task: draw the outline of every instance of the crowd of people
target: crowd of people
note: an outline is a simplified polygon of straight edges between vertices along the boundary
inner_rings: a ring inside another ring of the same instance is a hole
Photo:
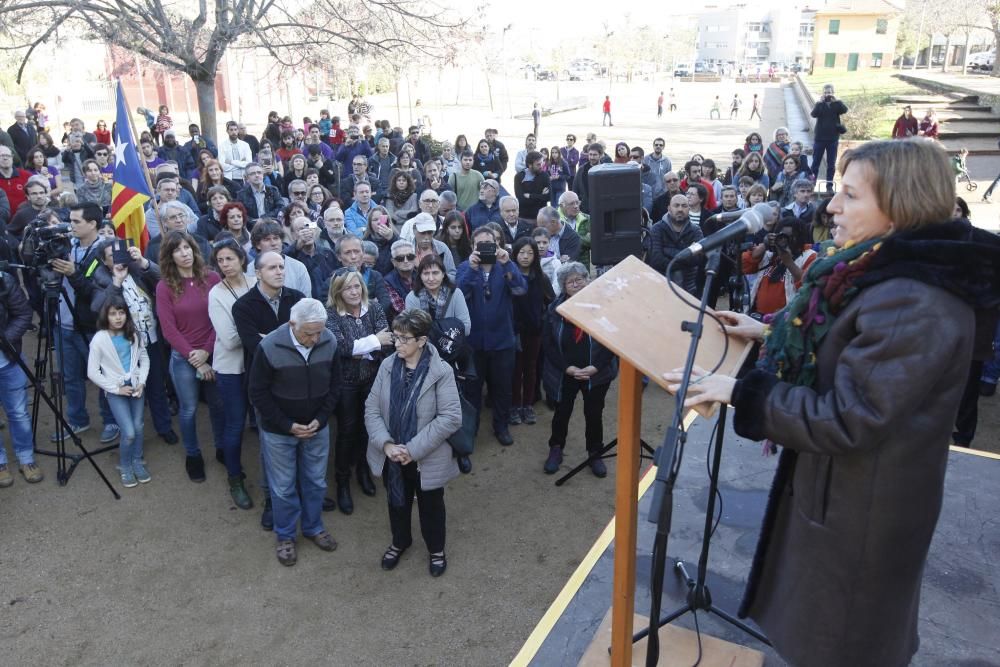
[[[649,148],[587,136],[580,146],[571,132],[562,145],[540,146],[533,132],[518,151],[509,151],[490,127],[478,141],[430,142],[416,126],[403,129],[366,118],[372,108],[355,102],[345,123],[325,110],[299,128],[272,111],[261,138],[250,136],[244,124],[231,120],[217,143],[192,124],[182,144],[166,109],[140,111],[148,121],[137,148],[152,176],[155,192],[145,211],[150,240],[145,249],[117,243],[109,217],[114,147],[105,126],[91,133],[75,118],[59,148],[37,114],[15,113],[15,124],[0,139],[0,259],[20,261],[23,242],[44,227],[69,222],[70,252],[46,263],[62,282],[57,310],[48,323],[34,274],[1,274],[0,316],[15,350],[37,314],[43,330],[51,329],[64,380],[68,422],[77,434],[91,429],[86,379],[98,387],[102,443],[118,441],[121,484],[128,489],[151,481],[143,443],[145,405],[161,440],[184,447],[186,473],[193,483],[207,480],[197,412],[207,409],[216,459],[224,468],[232,501],[245,510],[255,506],[244,472],[243,441],[248,424],[260,437],[262,526],[276,532],[278,561],[294,565],[298,531],[326,552],[337,547],[323,520],[323,511],[354,512],[352,486],[373,497],[380,478],[387,494],[392,538],[381,565],[391,570],[412,542],[410,519],[415,496],[432,576],[446,571],[444,486],[473,462],[448,440],[470,417],[478,428],[484,405],[491,407],[489,429],[502,447],[514,444],[513,428],[537,425],[539,403],[552,411],[544,473],[555,474],[562,463],[577,394],[582,394],[587,453],[602,448],[605,397],[617,373],[617,357],[560,315],[557,308],[608,267],[591,266],[589,171],[603,163],[632,163],[641,175],[637,202],[650,219],[641,253],[651,267],[665,273],[679,251],[725,225],[726,215],[768,200],[781,207],[780,222],[745,242],[728,245],[712,301],[741,294],[750,315],[763,321],[789,304],[834,228],[819,170],[824,157],[831,184],[843,107],[830,87],[813,112],[818,121],[812,161],[784,127],[767,140],[753,131],[722,161],[696,154],[675,168],[660,137]],[[29,483],[44,477],[34,458],[22,373],[6,350],[0,350],[0,390],[20,471]],[[671,280],[697,294],[705,279],[699,260],[673,262]],[[974,404],[954,433],[957,444],[970,444],[975,428]],[[14,483],[4,450],[0,447],[0,487]],[[608,474],[602,459],[588,460],[596,478]],[[996,387],[996,358],[981,380]],[[330,454],[336,493],[326,494]]]

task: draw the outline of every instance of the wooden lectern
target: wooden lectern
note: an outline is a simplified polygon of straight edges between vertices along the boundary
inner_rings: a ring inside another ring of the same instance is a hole
[[[558,312],[616,354],[620,360],[620,381],[618,411],[618,454],[616,494],[614,578],[612,608],[612,666],[631,666],[635,584],[642,385],[642,375],[666,388],[662,373],[684,366],[691,335],[681,330],[682,321],[696,319],[698,301],[678,288],[683,300],[671,291],[666,278],[635,257],[631,255],[558,307]],[[726,336],[707,317],[695,363],[705,369],[714,368],[726,353],[718,372],[736,374],[752,345],[740,339],[730,339],[726,351]],[[696,410],[706,417],[715,409],[706,408]]]

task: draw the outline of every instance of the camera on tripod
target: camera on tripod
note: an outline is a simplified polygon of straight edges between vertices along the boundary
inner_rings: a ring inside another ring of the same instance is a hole
[[[48,217],[39,216],[25,228],[21,249],[22,259],[28,268],[36,271],[42,283],[47,286],[58,286],[62,280],[62,276],[53,270],[49,262],[54,259],[67,259],[72,249],[72,245],[70,233],[71,226],[68,222],[51,225]]]

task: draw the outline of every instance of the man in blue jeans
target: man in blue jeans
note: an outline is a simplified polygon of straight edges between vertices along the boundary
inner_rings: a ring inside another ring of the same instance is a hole
[[[493,403],[492,424],[495,436],[502,446],[510,446],[514,442],[509,430],[509,422],[512,403],[512,380],[515,362],[516,344],[513,323],[512,297],[525,294],[527,290],[527,282],[520,270],[516,268],[504,246],[502,239],[497,239],[489,228],[484,226],[476,229],[473,236],[473,251],[470,257],[459,266],[457,272],[457,286],[465,296],[472,325],[468,342],[474,354],[475,376],[468,382],[467,399],[481,412],[483,385],[488,384]],[[493,252],[486,255],[487,248]]]
[[[259,430],[273,508],[274,528],[277,539],[276,555],[281,565],[292,566],[297,562],[296,535],[299,522],[303,535],[325,551],[333,551],[338,545],[324,527],[322,512],[330,444],[328,417],[334,410],[340,394],[341,378],[336,340],[326,327],[326,309],[317,299],[305,298],[292,305],[288,324],[278,327],[261,341],[254,356],[249,378],[249,397],[258,414]]]
[[[96,331],[96,315],[91,308],[91,301],[97,289],[91,277],[101,263],[98,251],[98,226],[103,217],[103,210],[92,202],[70,206],[72,245],[68,258],[50,260],[51,269],[63,276],[59,301],[59,327],[53,326],[55,333],[56,351],[63,377],[66,399],[66,419],[76,434],[89,430],[90,420],[86,405],[86,386],[90,339]],[[103,394],[99,391],[99,408],[104,425],[100,438],[101,443],[111,443],[119,436],[119,429]],[[51,442],[58,442],[58,432],[51,437]]]
[[[34,443],[30,416],[27,410],[26,376],[21,368],[6,350],[7,345],[0,345],[0,399],[7,417],[13,449],[18,461],[20,472],[29,483],[41,482],[45,476],[35,462],[33,449]],[[22,337],[31,323],[32,311],[27,299],[16,278],[8,273],[0,271],[0,331],[5,339],[12,347],[15,354],[20,354]],[[0,488],[12,486],[14,479],[8,467],[6,448],[0,440]]]
[[[823,93],[820,99],[814,106],[810,116],[816,119],[814,135],[813,158],[811,170],[817,180],[824,153],[826,158],[826,182],[828,191],[832,191],[833,180],[836,166],[839,140],[842,126],[840,117],[848,112],[848,107],[841,101],[835,98],[833,85],[827,83],[823,89]]]

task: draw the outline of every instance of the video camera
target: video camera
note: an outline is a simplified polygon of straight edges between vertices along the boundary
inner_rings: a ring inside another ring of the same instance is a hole
[[[67,259],[72,249],[69,223],[49,224],[49,217],[40,216],[25,227],[21,250],[22,260],[29,269],[37,271],[40,282],[47,287],[55,287],[61,284],[63,278],[49,265],[52,259]]]

